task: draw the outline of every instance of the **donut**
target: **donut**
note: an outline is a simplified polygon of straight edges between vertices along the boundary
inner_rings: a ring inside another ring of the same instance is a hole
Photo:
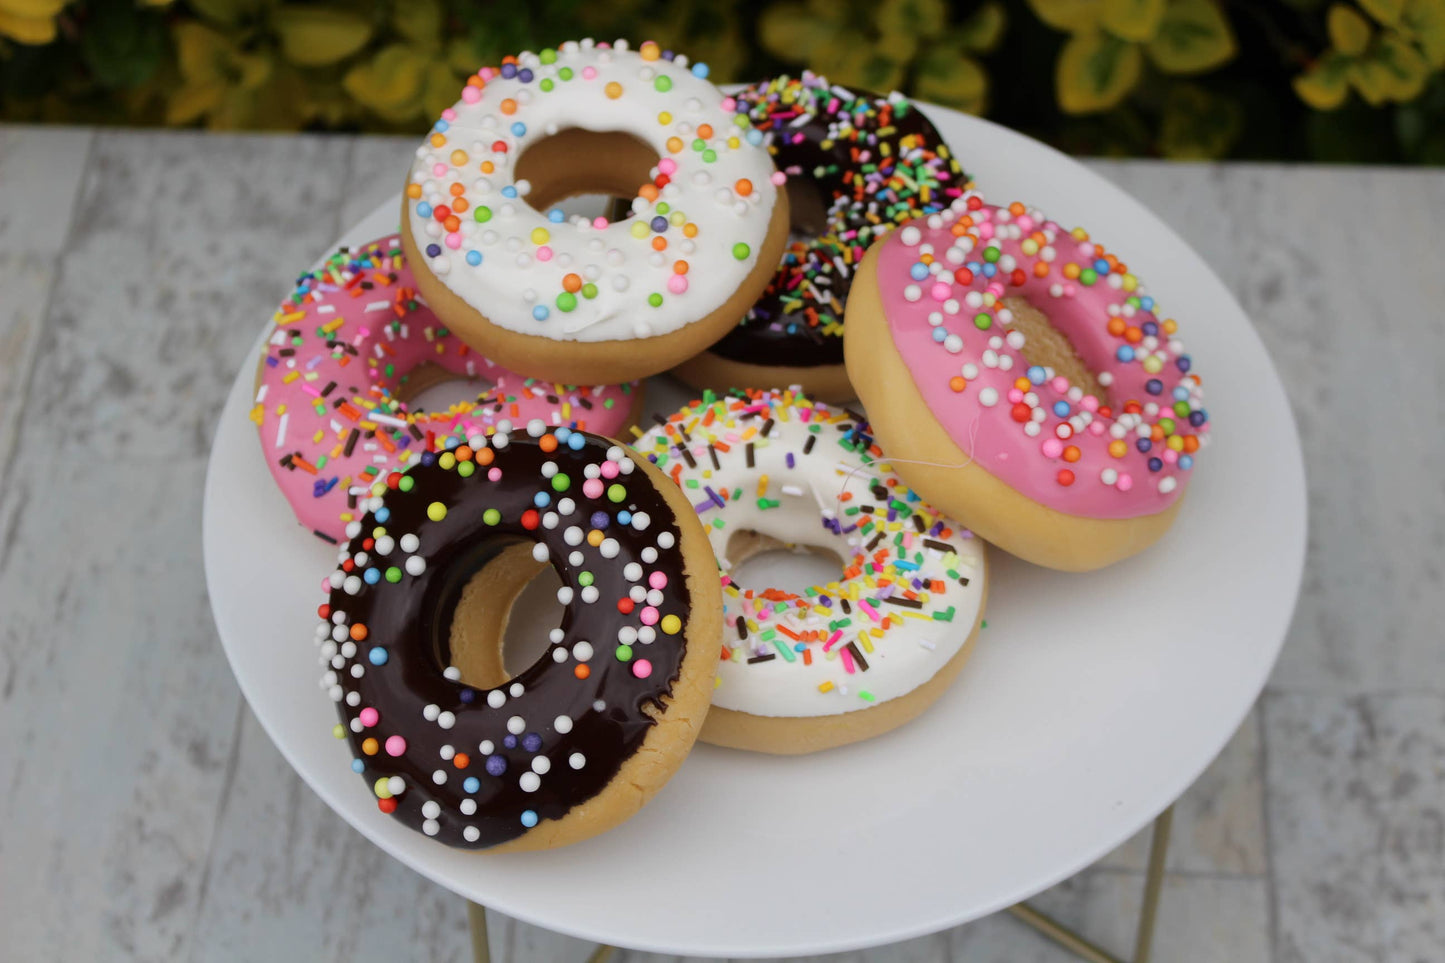
[[[1159,314],[1154,299],[1123,262],[1080,227],[1070,231],[1020,202],[994,208],[972,193],[954,202],[948,211],[904,227],[871,248],[855,281],[847,315],[846,363],[881,443],[896,460],[897,472],[925,499],[993,544],[1038,565],[1073,571],[1097,569],[1140,551],[1160,538],[1175,518],[1199,449],[1208,442],[1210,426],[1199,377],[1177,334],[1177,321]]]
[[[275,329],[261,354],[252,413],[271,474],[302,525],[327,541],[340,541],[374,481],[392,467],[405,466],[455,429],[467,434],[490,429],[500,419],[545,422],[615,435],[631,422],[642,391],[638,384],[580,387],[531,380],[501,367],[461,342],[435,317],[418,292],[396,234],[352,248],[342,247],[317,268],[302,274],[273,317]],[[456,378],[479,379],[492,383],[480,396],[440,412],[412,411],[407,401],[435,383]]]
[[[676,374],[699,388],[798,386],[815,398],[839,401],[854,397],[844,366],[844,310],[854,270],[870,244],[896,225],[943,209],[964,191],[966,176],[942,137],[921,111],[898,93],[880,96],[831,84],[825,78],[806,71],[799,77],[782,76],[753,85],[737,95],[737,111],[751,123],[750,137],[761,138],[786,176],[794,234],[766,290],[734,328],[704,353],[678,367]]]
[[[705,523],[723,575],[723,645],[712,707],[700,735],[705,742],[763,752],[797,754],[847,744],[893,729],[918,715],[937,699],[967,660],[982,621],[987,584],[986,552],[980,539],[926,505],[895,476],[858,415],[784,390],[707,394],[643,435],[635,447],[681,487]],[[754,552],[782,546],[812,546],[840,557],[839,578],[796,594],[774,586],[742,585],[730,574]]]
[[[586,40],[513,57],[470,76],[459,101],[444,112],[416,154],[403,196],[403,243],[416,266],[418,286],[441,318],[467,342],[506,367],[537,377],[576,382],[626,381],[665,370],[708,347],[730,328],[765,287],[786,244],[789,204],[766,148],[746,138],[748,118],[733,114],[733,101],[706,80],[708,69],[649,42],[634,51],[621,39],[612,45]],[[555,205],[569,196],[596,192],[631,198],[631,216],[621,221],[571,216]]]
[[[588,838],[629,818],[670,778],[691,747],[708,706],[721,614],[720,588],[705,532],[682,493],[661,473],[610,439],[533,420],[521,432],[502,422],[493,434],[459,439],[376,482],[328,580],[316,635],[324,668],[322,683],[341,714],[334,734],[350,743],[353,769],[364,777],[380,811],[449,846],[497,851],[549,848]],[[511,679],[501,664],[501,639],[511,601],[546,563],[561,577],[562,617],[538,661]]]

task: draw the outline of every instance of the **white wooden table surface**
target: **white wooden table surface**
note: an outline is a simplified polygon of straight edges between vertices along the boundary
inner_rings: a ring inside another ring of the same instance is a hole
[[[0,956],[6,959],[465,960],[465,904],[392,861],[331,814],[292,773],[244,706],[212,628],[200,563],[202,477],[215,420],[238,363],[287,284],[342,231],[397,187],[413,140],[0,127]],[[1445,412],[1445,171],[1164,163],[1091,163],[1161,213],[1233,287],[1280,366],[1306,444],[1312,527],[1307,575],[1288,646],[1264,697],[1227,749],[1179,805],[1157,943],[1157,961],[1420,961],[1445,959],[1445,463],[1440,421]],[[1039,903],[1120,954],[1128,949],[1143,867],[1139,838],[1091,870],[1040,897]],[[1005,916],[903,944],[835,959],[1046,963],[1070,958]],[[587,946],[493,915],[493,949],[502,960],[584,959]]]

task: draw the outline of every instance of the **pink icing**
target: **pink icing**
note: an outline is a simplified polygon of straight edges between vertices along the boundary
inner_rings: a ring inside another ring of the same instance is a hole
[[[347,523],[360,517],[353,504],[379,476],[410,463],[424,451],[445,447],[448,435],[489,433],[504,419],[520,425],[535,419],[613,436],[627,423],[636,385],[568,386],[532,379],[499,367],[451,335],[419,297],[396,235],[335,253],[320,270],[305,273],[275,315],[276,329],[267,346],[256,401],[252,411],[269,469],[302,525],[331,539],[344,539]],[[479,401],[459,404],[444,412],[410,412],[395,396],[411,370],[428,361],[459,377],[483,379],[494,384]]]
[[[1198,377],[1174,332],[1175,322],[1155,316],[1153,300],[1123,264],[1080,229],[1070,232],[1020,203],[997,209],[968,194],[946,211],[892,232],[880,247],[877,274],[886,319],[896,346],[927,405],[952,440],[988,472],[1031,499],[1068,515],[1105,519],[1133,518],[1163,511],[1184,491],[1198,448],[1207,442],[1209,425]],[[1022,335],[1006,328],[1011,315],[1000,300],[1021,296],[1050,317],[1111,397],[1089,396],[1049,368],[1030,367]]]

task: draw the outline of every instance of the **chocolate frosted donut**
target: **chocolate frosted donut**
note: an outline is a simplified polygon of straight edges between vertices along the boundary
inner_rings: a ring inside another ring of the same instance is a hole
[[[678,375],[700,387],[771,387],[798,383],[810,394],[832,401],[853,396],[843,369],[843,316],[853,273],[869,244],[896,225],[943,209],[964,190],[966,176],[941,136],[922,112],[899,94],[884,96],[842,88],[806,70],[800,78],[782,76],[751,86],[737,95],[737,111],[748,116],[752,136],[764,140],[778,168],[788,175],[794,237],[768,287],[739,324],[705,353],[677,368]]]
[[[584,839],[629,817],[667,780],[688,751],[706,710],[720,627],[721,595],[706,535],[681,493],[644,461],[609,439],[533,421],[525,431],[451,440],[447,451],[425,453],[416,466],[378,482],[332,576],[317,635],[327,669],[322,680],[342,715],[336,734],[349,740],[355,769],[373,789],[380,810],[447,844],[464,848],[540,849]],[[500,643],[512,597],[547,562],[563,581],[557,597],[565,609],[544,657],[512,679],[502,669]]]

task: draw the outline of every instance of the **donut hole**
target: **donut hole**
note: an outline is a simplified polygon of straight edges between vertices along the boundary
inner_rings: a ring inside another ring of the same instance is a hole
[[[621,131],[597,131],[580,128],[567,128],[530,144],[516,160],[515,179],[529,181],[530,189],[523,200],[542,214],[562,204],[564,213],[572,213],[564,203],[570,199],[579,206],[586,197],[589,211],[594,203],[601,200],[601,209],[589,216],[631,215],[631,203],[642,185],[652,183],[651,171],[661,159],[653,148],[635,136]]]
[[[445,412],[458,404],[475,402],[494,388],[495,383],[483,378],[470,378],[460,377],[443,372],[444,376],[419,388],[414,388],[408,382],[403,399],[411,413],[434,412]]]
[[[826,228],[829,202],[817,181],[807,176],[792,176],[784,183],[789,202],[790,222],[789,231],[790,241],[805,241],[814,239],[823,234]]]
[[[1046,311],[1040,309],[1021,296],[1007,296],[1001,302],[1012,312],[1013,318],[1008,327],[1022,334],[1025,340],[1020,352],[1029,365],[1048,367],[1106,405],[1111,403],[1108,391],[1099,381],[1098,375],[1080,354],[1069,337],[1052,323]]]
[[[738,586],[758,592],[771,588],[802,596],[810,588],[840,580],[844,565],[843,559],[832,546],[824,545],[787,543],[770,535],[751,530],[738,530],[727,541],[726,556],[730,566],[727,573]]]
[[[424,609],[433,613],[432,626],[438,664],[457,668],[462,683],[481,690],[498,687],[536,661],[546,652],[549,629],[561,624],[560,604],[555,600],[560,579],[549,564],[534,560],[532,541],[503,537],[482,539],[452,566],[457,576],[443,587],[435,604]],[[546,574],[551,572],[550,593],[551,607],[543,593],[549,585]]]

